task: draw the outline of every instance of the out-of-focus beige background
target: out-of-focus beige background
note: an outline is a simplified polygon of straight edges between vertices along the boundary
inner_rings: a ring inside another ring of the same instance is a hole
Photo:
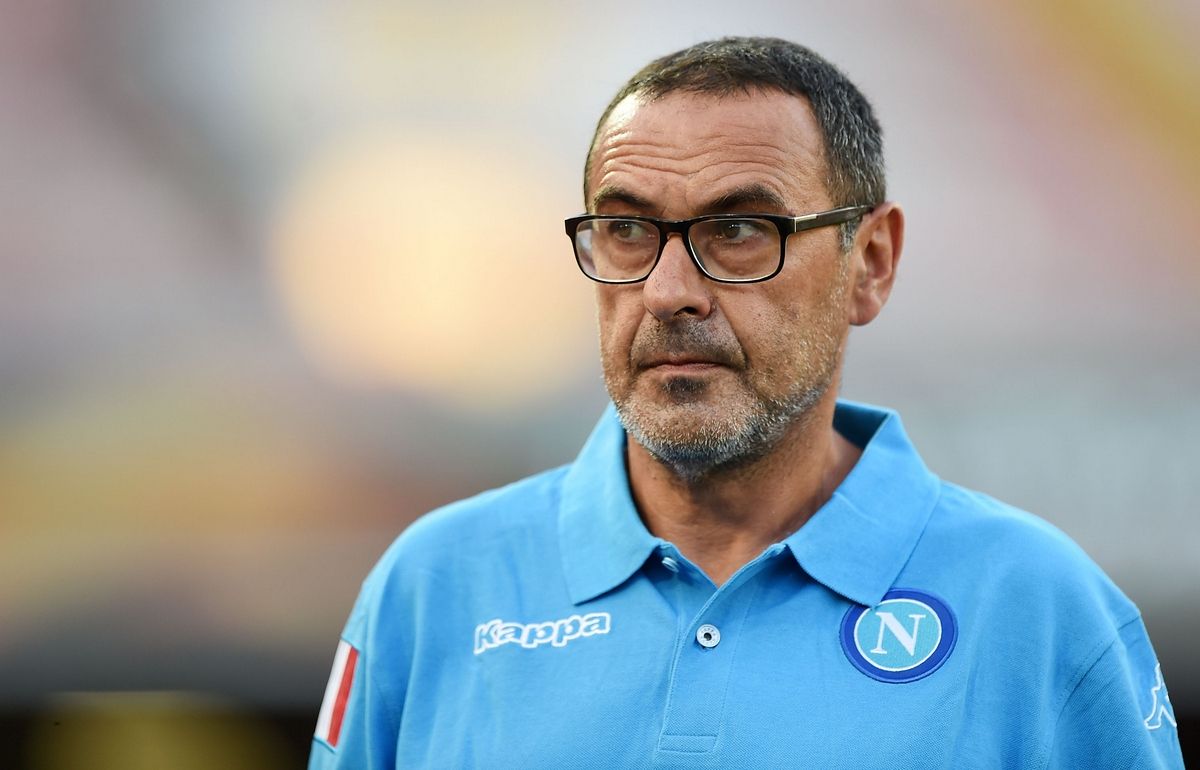
[[[431,507],[571,459],[606,401],[596,360],[590,285],[577,273],[560,220],[581,210],[580,168],[596,117],[623,80],[652,57],[722,34],[773,34],[806,43],[841,65],[875,103],[886,133],[892,197],[905,203],[910,223],[899,285],[881,319],[852,336],[844,394],[898,408],[934,471],[1037,512],[1074,536],[1144,610],[1182,723],[1200,698],[1200,520],[1200,271],[1196,226],[1200,184],[1200,6],[1187,0],[696,2],[242,2],[0,0],[0,710],[29,767],[158,766],[154,746],[177,756],[237,755],[254,767],[282,766],[308,747],[271,727],[272,714],[314,719],[337,637],[361,579],[395,534]]]

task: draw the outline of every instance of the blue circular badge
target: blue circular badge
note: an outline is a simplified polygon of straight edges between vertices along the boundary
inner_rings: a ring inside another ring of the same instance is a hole
[[[893,589],[874,607],[851,606],[844,617],[841,626],[841,645],[850,662],[866,675],[883,682],[898,683],[912,682],[931,674],[943,664],[953,650],[957,635],[956,622],[951,610],[942,600],[928,593],[909,589]]]

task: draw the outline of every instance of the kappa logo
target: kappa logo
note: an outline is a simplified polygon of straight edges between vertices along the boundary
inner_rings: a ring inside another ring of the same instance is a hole
[[[563,647],[569,642],[577,638],[610,633],[611,618],[608,612],[596,612],[583,615],[573,615],[565,619],[525,624],[494,619],[478,625],[475,630],[474,654],[478,655],[486,651],[507,644],[517,644],[529,650],[548,643],[553,647]]]
[[[1147,730],[1153,731],[1162,727],[1164,719],[1173,727],[1177,727],[1177,723],[1161,671],[1161,665],[1157,664],[1155,670],[1155,683],[1150,690],[1150,694],[1152,702],[1149,714],[1144,718],[1144,724]]]
[[[942,665],[953,650],[957,634],[953,613],[943,601],[928,593],[907,589],[893,589],[886,594],[880,604],[874,607],[851,607],[843,619],[841,630],[842,647],[850,662],[863,673],[880,681],[894,683],[912,682],[929,675]]]

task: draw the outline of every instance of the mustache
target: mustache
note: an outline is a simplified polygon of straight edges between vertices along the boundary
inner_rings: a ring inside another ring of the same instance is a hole
[[[691,319],[668,322],[659,321],[640,327],[631,345],[630,359],[635,369],[643,369],[667,359],[683,358],[715,363],[736,369],[744,368],[745,357],[740,345],[730,329]]]

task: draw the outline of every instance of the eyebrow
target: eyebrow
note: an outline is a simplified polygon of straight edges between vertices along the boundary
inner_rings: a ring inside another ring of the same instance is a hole
[[[771,189],[761,184],[747,184],[726,192],[715,198],[700,208],[701,213],[731,213],[740,210],[744,212],[759,212],[764,209],[776,211],[786,211],[787,207],[781,197]],[[597,190],[592,197],[591,209],[594,213],[604,204],[621,203],[643,212],[656,210],[652,202],[629,190],[615,185],[607,185]]]
[[[712,213],[736,212],[740,210],[748,212],[760,210],[766,208],[779,212],[786,211],[787,207],[781,197],[772,190],[760,184],[748,184],[733,189],[712,200],[706,205],[701,208],[703,212]]]
[[[605,185],[596,191],[591,200],[591,211],[596,212],[603,204],[622,203],[642,211],[652,211],[654,207],[650,201],[624,188],[613,185]]]

